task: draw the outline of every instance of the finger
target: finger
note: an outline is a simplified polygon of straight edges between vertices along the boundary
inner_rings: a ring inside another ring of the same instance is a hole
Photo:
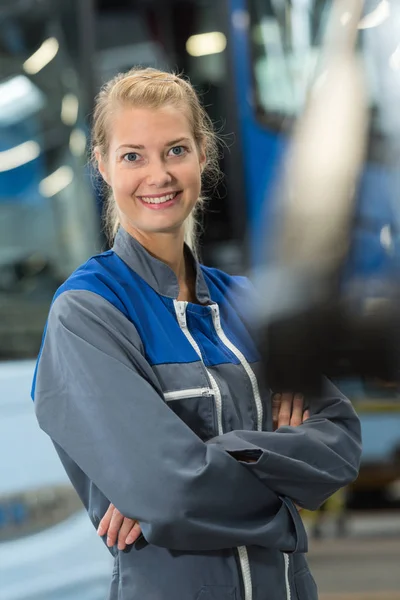
[[[103,536],[107,531],[109,527],[112,515],[115,508],[113,504],[110,504],[105,514],[101,520],[98,526],[97,531],[98,535]]]
[[[107,534],[107,546],[111,547],[114,546],[117,540],[118,534],[124,519],[124,517],[118,509],[114,508]]]
[[[292,405],[293,393],[285,393],[282,394],[279,412],[278,419],[278,427],[289,425],[291,416],[292,409]]]
[[[292,410],[291,420],[290,421],[290,425],[295,427],[300,425],[303,421],[304,397],[300,394],[295,394],[293,399]]]
[[[308,409],[304,411],[303,418],[303,422],[307,421],[310,417],[311,416],[310,413],[310,409],[309,411]]]
[[[141,534],[141,529],[140,524],[136,521],[133,527],[128,535],[126,539],[126,544],[128,545],[132,544],[138,539]]]
[[[281,403],[281,394],[275,394],[272,399],[272,419],[274,427],[277,425],[279,416],[279,411]]]
[[[124,550],[126,546],[126,539],[128,535],[132,529],[135,523],[135,519],[125,518],[119,530],[118,537],[118,549],[120,550]]]

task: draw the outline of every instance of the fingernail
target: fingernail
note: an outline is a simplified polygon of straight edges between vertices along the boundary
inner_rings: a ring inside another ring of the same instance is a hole
[[[111,538],[108,537],[107,540],[107,546],[110,547],[113,545]]]

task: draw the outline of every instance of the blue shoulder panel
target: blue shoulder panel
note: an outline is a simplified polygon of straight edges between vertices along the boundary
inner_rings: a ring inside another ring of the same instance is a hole
[[[255,345],[251,330],[249,317],[252,311],[252,305],[255,300],[255,291],[250,281],[245,277],[231,276],[217,269],[201,266],[207,284],[209,288],[212,300],[218,304],[220,308],[221,325],[225,333],[229,339],[242,353],[249,363],[258,361],[260,357]]]
[[[160,295],[124,262],[117,254],[111,250],[93,257],[75,271],[57,291],[54,297],[53,302],[63,293],[73,290],[84,290],[92,292],[100,296],[110,303],[134,324],[143,343],[146,358],[151,365],[198,362],[199,357],[189,342],[182,334],[176,317],[172,299]],[[251,290],[249,283],[245,278],[233,278],[218,270],[201,267],[213,301],[219,303],[222,328],[230,340],[244,355],[249,362],[256,362],[258,358],[252,339],[242,317],[246,311],[245,304],[250,302]],[[211,314],[208,307],[190,304],[188,308],[188,326],[202,352],[204,362],[207,367],[225,363],[239,363],[238,359],[220,341],[212,324]],[[46,333],[45,329],[38,359],[39,363]],[[36,370],[32,390],[33,398],[36,380]]]

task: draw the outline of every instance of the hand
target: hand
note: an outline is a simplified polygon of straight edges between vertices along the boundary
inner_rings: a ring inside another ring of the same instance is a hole
[[[124,517],[114,506],[113,504],[110,504],[108,509],[99,524],[97,531],[98,535],[103,536],[107,534],[107,546],[111,547],[115,545],[118,538],[118,550],[125,550],[126,546],[132,544],[137,540],[141,533],[141,529],[139,523],[133,519]]]
[[[273,429],[275,430],[280,427],[289,425],[295,427],[300,425],[306,421],[310,416],[309,410],[304,411],[304,398],[301,394],[285,393],[273,395],[272,404]]]

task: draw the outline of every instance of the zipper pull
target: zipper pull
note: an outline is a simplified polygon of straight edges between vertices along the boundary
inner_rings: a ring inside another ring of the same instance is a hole
[[[211,308],[214,326],[217,330],[220,330],[221,328],[219,310],[219,308],[217,304],[213,304],[210,308]]]
[[[187,303],[184,301],[175,301],[175,307],[178,320],[178,322],[181,328],[187,328],[186,311],[186,307]]]

